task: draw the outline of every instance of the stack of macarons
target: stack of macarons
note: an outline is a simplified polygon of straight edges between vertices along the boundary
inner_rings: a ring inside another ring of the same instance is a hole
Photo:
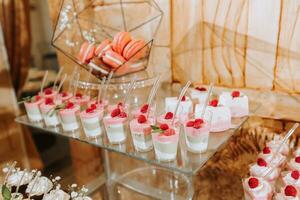
[[[129,32],[118,32],[114,37],[112,42],[110,39],[104,39],[101,43],[96,45],[88,42],[84,42],[81,47],[79,52],[78,59],[81,64],[87,64],[97,70],[107,75],[112,69],[120,75],[140,70],[140,67],[132,64],[145,56],[147,51],[147,45],[145,41],[141,39],[133,39]]]

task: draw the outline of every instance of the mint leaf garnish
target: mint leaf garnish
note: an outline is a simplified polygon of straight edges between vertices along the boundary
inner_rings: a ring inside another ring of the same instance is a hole
[[[10,200],[12,196],[11,197],[11,192],[6,185],[3,185],[2,188],[2,196],[4,200]]]
[[[154,133],[162,133],[163,131],[164,130],[160,129],[160,127],[153,125],[151,125],[152,131]]]

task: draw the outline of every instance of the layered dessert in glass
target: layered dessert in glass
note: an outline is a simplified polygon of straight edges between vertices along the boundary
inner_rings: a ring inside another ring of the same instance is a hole
[[[295,170],[291,171],[288,171],[282,172],[281,177],[282,175],[282,181],[284,186],[288,185],[292,185],[298,189],[299,191],[300,187],[300,175],[299,171]]]
[[[232,117],[241,117],[248,116],[249,114],[249,104],[248,97],[238,91],[237,91],[230,92],[223,92],[220,96],[219,98],[220,104],[221,105],[228,107],[229,107],[231,114]]]
[[[204,152],[207,150],[209,138],[210,126],[210,122],[202,119],[200,118],[195,118],[197,119],[192,119],[186,122],[184,126],[184,129],[185,139],[188,151],[195,153],[199,153]]]
[[[266,146],[261,153],[259,153],[258,157],[261,158],[262,158],[270,165],[281,168],[282,167],[283,167],[286,161],[286,156],[283,155],[279,153],[277,155],[276,153],[272,151],[272,149],[267,146]]]
[[[254,177],[252,176],[242,181],[244,182],[243,183],[244,195],[245,200],[272,200],[273,192],[272,186],[267,181],[262,178],[258,177]]]
[[[45,99],[41,105],[40,106],[40,110],[44,119],[46,126],[50,127],[54,127],[58,125],[59,125],[60,121],[59,120],[58,115],[55,109],[56,105],[57,105],[53,99],[51,98],[45,98]]]
[[[43,98],[41,96],[37,95],[32,97],[31,96],[30,100],[24,102],[26,112],[28,117],[31,122],[40,122],[43,118],[40,111],[40,105],[43,101]]]
[[[96,137],[101,135],[102,134],[102,130],[100,124],[100,120],[102,120],[104,110],[98,109],[97,110],[97,106],[94,104],[92,104],[92,105],[80,113],[80,116],[84,131],[87,137]]]
[[[41,94],[38,94],[45,98],[55,98],[58,92],[52,88],[46,88],[46,90],[45,88]]]
[[[172,161],[176,159],[177,154],[177,150],[179,138],[179,129],[174,127],[175,126],[170,126],[167,124],[162,124],[158,127],[156,127],[152,126],[152,141],[153,141],[156,158],[157,160],[162,161]]]
[[[298,188],[296,188],[292,185],[288,185],[283,188],[282,189],[280,193],[275,194],[273,199],[276,200],[299,200],[299,193],[297,189]]]
[[[138,117],[130,121],[130,129],[133,141],[134,146],[137,151],[144,152],[151,150],[153,148],[151,132],[151,125],[154,125],[155,121],[153,118],[148,118],[144,115],[139,115]]]
[[[158,126],[162,125],[163,124],[169,124],[167,125],[172,126],[172,122],[174,125],[175,126],[173,127],[178,128],[178,132],[179,132],[180,124],[179,118],[175,116],[174,116],[173,112],[167,112],[167,113],[159,115],[156,119],[156,122]],[[173,118],[174,118],[174,122],[173,123]]]
[[[210,101],[209,104],[206,108],[204,115],[204,119],[209,119],[210,115],[211,117],[211,127],[210,131],[213,132],[219,132],[227,130],[231,128],[231,114],[229,108],[225,106],[220,105],[217,99]],[[201,118],[201,116],[204,106],[204,104],[197,104],[195,110],[195,117],[197,118]]]
[[[78,129],[79,128],[78,115],[80,111],[80,106],[75,104],[71,102],[67,102],[65,106],[62,110],[59,111],[59,115],[61,120],[61,125],[62,123],[63,130],[68,132],[70,131],[74,131]]]
[[[127,121],[128,121],[127,113],[122,110],[118,108],[116,108],[108,115],[103,118],[103,122],[105,127],[108,139],[111,144],[117,144],[125,142],[126,138]]]

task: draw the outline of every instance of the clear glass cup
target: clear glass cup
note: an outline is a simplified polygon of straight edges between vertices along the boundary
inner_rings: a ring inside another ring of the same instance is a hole
[[[95,109],[94,111],[90,112],[86,112],[86,110],[82,111],[80,114],[80,118],[82,123],[83,129],[87,137],[97,137],[102,135],[102,129],[100,125],[103,118],[104,109]]]
[[[25,109],[28,117],[31,122],[38,122],[42,121],[43,118],[39,107],[42,102],[43,102],[43,98],[41,98],[32,102],[24,102]],[[32,97],[34,98],[38,97],[36,96],[37,97]]]
[[[79,122],[78,117],[80,110],[80,106],[75,104],[73,108],[66,108],[59,111],[59,114],[61,121],[62,126],[64,131],[69,132],[71,132],[77,130],[79,127]]]
[[[115,117],[111,117],[110,114],[103,118],[103,122],[105,127],[108,139],[111,144],[119,144],[125,142],[127,137],[126,130],[127,132],[127,124],[128,118]]]

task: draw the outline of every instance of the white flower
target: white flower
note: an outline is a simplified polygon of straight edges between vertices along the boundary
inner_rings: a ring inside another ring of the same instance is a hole
[[[56,176],[55,179],[57,181],[61,180],[61,177],[60,176]]]
[[[71,197],[74,198],[78,196],[78,193],[73,191],[72,193],[71,191]]]
[[[72,188],[76,188],[77,186],[77,184],[72,184],[71,186]]]

